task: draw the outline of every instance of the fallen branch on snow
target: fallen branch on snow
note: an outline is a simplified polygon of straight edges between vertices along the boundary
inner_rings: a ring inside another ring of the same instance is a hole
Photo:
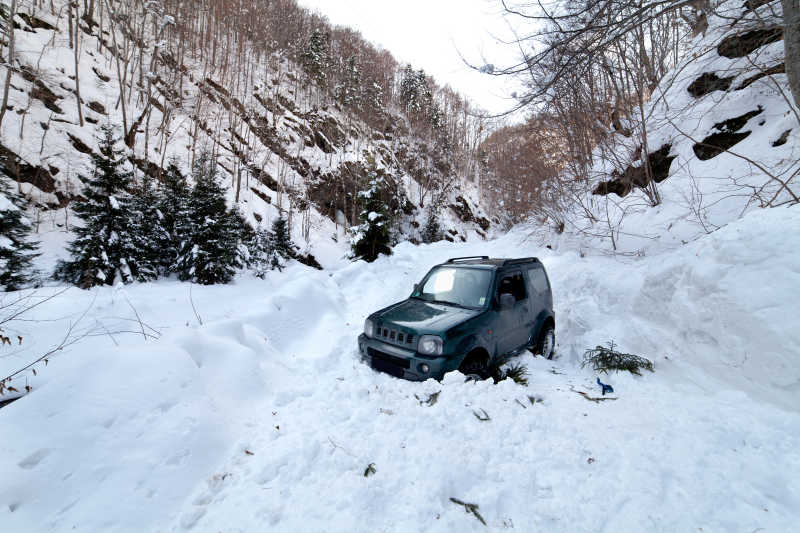
[[[474,415],[478,420],[483,422],[491,420],[491,419],[488,414],[484,409],[480,408],[481,413],[476,412],[478,411],[473,410]]]
[[[458,505],[463,506],[468,514],[473,514],[485,527],[487,524],[481,515],[478,510],[479,508],[478,504],[467,503],[452,497],[449,497],[450,501]]]
[[[599,372],[607,373],[612,370],[619,371],[625,370],[637,375],[641,375],[639,370],[644,369],[654,372],[653,364],[650,360],[636,355],[618,352],[614,350],[615,345],[613,341],[609,343],[609,347],[597,346],[593,349],[586,350],[581,367],[591,364],[594,371]]]
[[[592,401],[599,404],[602,401],[615,400],[619,398],[615,397],[595,397],[589,396],[589,394],[583,391],[579,391],[571,388],[572,391],[583,396],[586,400]]]

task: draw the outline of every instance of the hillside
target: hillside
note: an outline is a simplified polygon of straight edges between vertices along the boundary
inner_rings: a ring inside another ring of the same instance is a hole
[[[599,248],[611,253],[641,255],[664,249],[675,249],[705,234],[713,233],[749,211],[796,203],[800,189],[800,112],[793,104],[785,70],[781,3],[776,1],[744,2],[712,2],[703,27],[672,43],[679,52],[674,58],[674,65],[651,87],[642,87],[647,100],[641,109],[632,97],[612,92],[567,110],[573,114],[561,119],[551,108],[556,97],[524,127],[523,143],[508,143],[506,160],[518,161],[517,167],[538,168],[534,178],[500,195],[519,220],[528,217],[531,231],[542,235],[542,240],[554,245],[563,240],[574,240],[586,248]],[[554,136],[557,148],[541,155],[525,146],[552,145]],[[581,134],[574,138],[562,132],[565,126]],[[509,176],[505,182],[516,184],[521,182]],[[592,84],[581,77],[582,82],[590,90]],[[588,149],[579,143],[587,139]]]
[[[672,246],[718,229],[750,210],[797,202],[797,177],[800,154],[800,115],[793,105],[784,70],[784,52],[779,5],[764,5],[755,10],[747,10],[734,2],[726,2],[710,18],[708,31],[692,42],[692,53],[658,85],[645,112],[648,124],[649,159],[663,204],[653,209],[636,209],[644,200],[641,188],[646,185],[641,166],[634,163],[620,173],[606,163],[594,166],[593,196],[606,194],[611,200],[611,231],[620,234],[618,247],[647,249],[646,240],[657,238],[661,245]],[[633,154],[637,146],[623,142],[622,154]],[[595,211],[601,220],[604,201],[600,200],[601,208]]]
[[[299,18],[303,33],[284,44],[258,35],[234,34],[238,24],[250,23],[247,10],[241,9],[236,17],[218,11],[217,3],[197,12],[180,3],[100,2],[88,13],[83,5],[74,26],[65,0],[47,4],[21,1],[15,19],[15,61],[0,143],[0,155],[6,173],[32,203],[38,231],[64,229],[70,222],[63,208],[82,193],[83,177],[91,173],[91,154],[97,151],[98,127],[110,123],[127,144],[129,161],[141,177],[145,172],[158,180],[173,157],[187,173],[200,152],[214,155],[232,206],[236,205],[253,225],[270,222],[281,211],[289,216],[295,240],[307,251],[326,257],[346,252],[347,227],[358,222],[357,193],[364,188],[372,170],[397,183],[403,212],[395,240],[421,240],[420,228],[433,205],[440,214],[447,239],[484,238],[493,224],[477,195],[480,179],[465,137],[470,126],[451,105],[469,105],[452,92],[434,87],[441,130],[431,127],[393,96],[402,72],[387,53],[376,50],[348,30],[335,28],[288,1],[274,7],[278,16]],[[354,47],[350,62],[341,66],[344,44]],[[347,74],[360,76],[346,85],[339,78]],[[204,40],[203,31],[211,32],[213,44]]]

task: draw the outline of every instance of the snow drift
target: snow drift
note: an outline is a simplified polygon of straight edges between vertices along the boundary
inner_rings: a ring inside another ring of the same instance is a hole
[[[14,325],[29,342],[0,353],[0,369],[13,370],[54,341],[89,307],[81,326],[91,335],[60,353],[27,380],[33,392],[0,410],[0,522],[9,530],[34,531],[218,531],[287,530],[310,531],[480,531],[485,526],[449,498],[475,504],[491,529],[572,531],[791,530],[800,510],[800,417],[796,401],[800,380],[800,335],[791,323],[798,312],[800,209],[793,207],[757,212],[676,250],[638,258],[606,257],[553,241],[553,250],[541,247],[521,229],[487,244],[399,245],[394,254],[370,264],[340,262],[336,269],[320,272],[298,265],[260,280],[242,275],[232,286],[192,287],[172,281],[74,292],[36,309],[33,321]],[[358,361],[355,339],[368,312],[402,298],[430,266],[451,256],[477,254],[504,256],[538,255],[548,269],[554,290],[558,346],[554,362],[522,355],[530,371],[528,388],[509,381],[467,383],[452,373],[442,382],[409,383],[376,373]],[[655,361],[655,372],[639,377],[616,373],[601,378],[615,387],[615,400],[591,403],[575,391],[600,396],[595,374],[580,365],[584,350],[609,341]],[[149,330],[161,334],[158,340],[143,340],[133,308]],[[364,477],[370,463],[376,473]]]

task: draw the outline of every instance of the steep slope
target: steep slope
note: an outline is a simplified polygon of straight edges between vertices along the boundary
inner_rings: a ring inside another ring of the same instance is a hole
[[[492,226],[478,199],[475,175],[466,174],[445,154],[439,153],[434,139],[421,137],[404,115],[386,108],[380,128],[366,124],[356,112],[339,104],[325,89],[318,87],[284,51],[264,52],[243,36],[238,44],[244,59],[233,68],[211,68],[202,57],[176,59],[158,38],[176,28],[186,31],[168,12],[149,14],[150,4],[138,15],[142,20],[125,20],[95,11],[93,19],[84,15],[76,24],[78,38],[72,39],[65,1],[55,1],[53,10],[21,1],[17,17],[15,71],[11,81],[8,111],[2,125],[0,152],[9,175],[20,183],[21,190],[43,211],[35,214],[52,228],[68,221],[54,210],[81,193],[81,176],[90,173],[90,154],[97,149],[96,128],[103,124],[113,124],[130,148],[130,160],[137,169],[158,178],[166,163],[175,156],[185,171],[200,151],[215,154],[232,203],[236,203],[253,224],[273,219],[280,210],[290,215],[296,240],[311,249],[343,248],[334,241],[347,241],[345,227],[358,221],[355,199],[371,170],[381,172],[397,183],[406,203],[397,238],[419,240],[428,202],[441,196],[442,223],[450,239],[480,238]],[[139,70],[128,66],[135,51],[125,49],[117,56],[113,52],[128,36],[126,28],[142,28]],[[79,50],[69,49],[74,39]]]
[[[689,44],[684,60],[659,83],[645,107],[648,155],[652,182],[643,167],[641,136],[625,136],[626,121],[608,130],[609,141],[595,151],[587,184],[565,172],[560,179],[561,186],[554,189],[550,210],[559,212],[569,235],[577,235],[589,245],[629,254],[645,254],[664,247],[673,248],[722,227],[751,209],[797,202],[800,191],[800,111],[793,106],[785,72],[780,1],[747,3],[728,1],[719,3],[708,20],[708,29]],[[654,181],[658,197],[644,189]],[[631,114],[639,117],[638,107]]]

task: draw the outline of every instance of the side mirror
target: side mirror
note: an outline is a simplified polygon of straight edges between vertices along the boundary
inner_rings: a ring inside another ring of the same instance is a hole
[[[421,288],[421,286],[419,283],[415,283],[413,287],[413,293],[415,293],[415,294],[419,292]]]
[[[504,311],[509,310],[513,308],[516,300],[512,294],[507,293],[503,293],[499,295],[499,305],[500,311]]]

